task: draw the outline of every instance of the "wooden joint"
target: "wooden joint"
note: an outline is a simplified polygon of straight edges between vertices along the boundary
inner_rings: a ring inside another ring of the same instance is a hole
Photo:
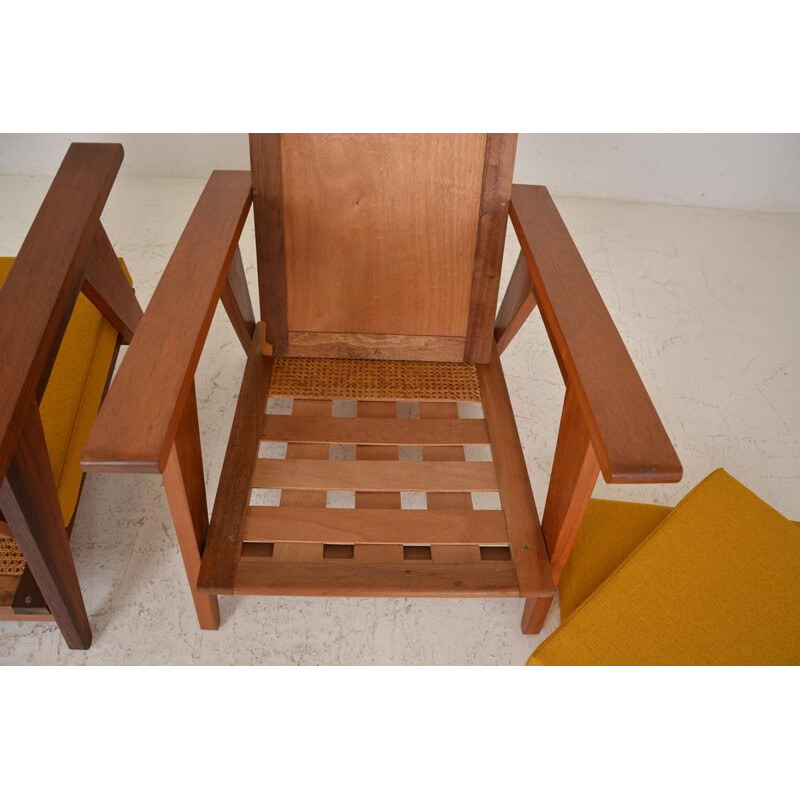
[[[530,273],[523,253],[520,253],[496,318],[494,333],[497,344],[498,352],[502,353],[515,336],[537,304],[533,289]]]
[[[234,329],[246,353],[249,351],[250,345],[255,329],[255,319],[239,247],[237,246],[233,255],[227,277],[221,293],[221,299]]]
[[[126,277],[102,224],[98,223],[94,236],[82,266],[84,278],[82,290],[85,295],[120,334],[124,344],[130,344],[136,329],[143,315],[142,309],[129,282]]]
[[[261,343],[261,351],[263,356],[272,356],[274,352],[273,345],[268,342],[267,337],[267,323],[263,322],[259,327]]]

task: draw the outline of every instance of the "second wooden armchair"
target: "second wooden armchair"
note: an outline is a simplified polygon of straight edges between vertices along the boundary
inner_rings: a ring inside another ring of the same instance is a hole
[[[118,260],[100,217],[124,156],[120,144],[71,144],[16,258],[0,259],[0,513],[0,621],[55,620],[70,648],[89,648],[92,634],[69,541],[83,481],[78,457],[113,371],[119,345],[129,343],[142,314],[123,261]]]
[[[162,473],[201,628],[219,626],[218,594],[468,597],[515,596],[525,599],[522,630],[534,634],[542,625],[599,472],[609,482],[679,481],[681,466],[619,335],[545,187],[511,185],[517,136],[505,134],[366,135],[258,135],[250,136],[251,172],[213,172],[165,271],[83,452],[84,469]],[[540,524],[499,356],[537,303],[567,386],[552,476]],[[216,305],[221,298],[248,356],[214,508],[209,525],[193,378]],[[252,200],[254,204],[260,299],[259,323],[251,307],[237,245]],[[508,213],[523,249],[496,323],[494,321]],[[498,492],[501,510],[474,510],[471,492]],[[253,489],[280,489],[280,506],[253,505]],[[464,445],[490,445],[491,462],[465,461]],[[292,415],[266,413],[269,397],[293,397]],[[285,459],[259,458],[262,441],[286,442]],[[353,492],[352,508],[327,508],[330,491]],[[355,445],[354,461],[330,461],[331,444]],[[426,492],[425,509],[403,509],[402,492]],[[483,418],[461,419],[458,403],[480,403]],[[400,460],[398,447],[421,446],[422,461]],[[398,418],[397,402],[412,402],[412,418]],[[342,416],[341,400],[356,401],[356,416]]]

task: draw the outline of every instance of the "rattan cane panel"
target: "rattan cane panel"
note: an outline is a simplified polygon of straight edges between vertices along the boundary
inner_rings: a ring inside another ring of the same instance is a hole
[[[19,576],[23,574],[26,565],[26,561],[17,544],[14,540],[4,538],[0,538],[0,576]]]
[[[475,366],[469,364],[441,362],[388,361],[345,359],[296,358],[276,358],[271,373],[270,395],[309,399],[335,398],[369,400],[481,402]]]

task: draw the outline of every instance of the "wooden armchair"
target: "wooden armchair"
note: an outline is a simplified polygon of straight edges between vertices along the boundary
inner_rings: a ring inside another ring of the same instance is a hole
[[[526,598],[522,630],[535,634],[543,622],[599,470],[612,482],[678,481],[682,469],[628,354],[545,188],[511,185],[517,136],[505,134],[368,135],[299,135],[251,134],[251,172],[213,172],[159,284],[83,452],[84,469],[162,473],[201,628],[219,627],[218,594],[457,597],[512,596]],[[568,387],[553,472],[542,525],[536,509],[499,357],[537,301]],[[221,298],[248,357],[213,511],[208,520],[193,377],[216,304]],[[255,323],[237,245],[252,198],[254,204],[261,322]],[[524,250],[494,325],[508,211]],[[474,509],[471,492],[498,492],[502,509]],[[465,461],[464,445],[490,444],[492,461]],[[251,502],[256,489],[280,489],[280,506],[263,506]],[[265,413],[270,397],[293,397],[292,414]],[[258,457],[264,441],[286,443],[285,459]],[[328,491],[352,492],[352,507],[328,508]],[[403,492],[426,492],[425,509],[403,509]],[[331,460],[331,445],[354,446],[355,460]],[[479,403],[484,418],[460,418],[458,403]],[[401,460],[399,447],[421,446],[422,461]],[[399,418],[399,402],[412,402],[410,418]]]
[[[120,343],[129,343],[142,315],[123,262],[117,258],[99,219],[124,155],[119,144],[72,144],[68,150],[16,259],[0,259],[0,495],[0,620],[55,620],[70,648],[88,649],[92,636],[68,540],[83,481],[78,458],[112,374]]]

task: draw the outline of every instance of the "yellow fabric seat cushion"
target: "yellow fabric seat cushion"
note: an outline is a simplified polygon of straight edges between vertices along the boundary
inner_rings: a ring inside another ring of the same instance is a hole
[[[640,545],[671,511],[672,507],[655,505],[599,500],[591,500],[559,587],[561,616],[562,622],[602,584],[605,579]]]
[[[630,508],[636,504],[602,503],[593,507],[594,542],[610,541],[616,525],[635,547],[594,590],[571,591],[572,602],[580,600],[557,631],[538,648],[528,661],[528,665],[658,664],[800,664],[800,526],[789,521],[724,471],[719,469],[702,481],[676,508],[666,513],[649,535],[642,535],[647,515],[659,517],[658,507]],[[586,542],[572,579],[584,574],[597,581],[599,561],[620,559],[621,549],[608,556],[591,558]]]
[[[60,347],[42,401],[40,410],[47,447],[65,526],[71,522],[77,503],[83,474],[79,463],[81,451],[99,409],[115,350],[117,333],[88,299],[81,294],[77,299]],[[14,262],[14,258],[0,258],[0,288],[5,281]],[[121,258],[120,263],[130,284],[131,278]]]

